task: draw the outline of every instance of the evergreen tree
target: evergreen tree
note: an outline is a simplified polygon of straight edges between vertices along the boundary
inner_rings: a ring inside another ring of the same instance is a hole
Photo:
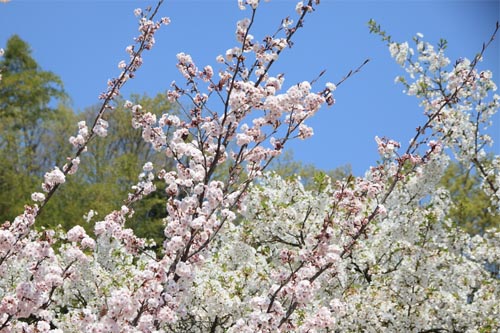
[[[0,69],[2,73],[2,79],[0,83],[0,217],[1,221],[13,218],[22,208],[22,202],[26,201],[29,196],[29,190],[33,189],[49,166],[54,165],[54,157],[61,158],[61,149],[48,137],[57,137],[54,131],[53,121],[60,122],[59,116],[67,117],[67,110],[52,106],[64,100],[66,96],[64,92],[62,82],[58,76],[51,72],[42,70],[31,55],[31,50],[28,44],[17,35],[13,35],[7,42],[3,57],[0,61]]]

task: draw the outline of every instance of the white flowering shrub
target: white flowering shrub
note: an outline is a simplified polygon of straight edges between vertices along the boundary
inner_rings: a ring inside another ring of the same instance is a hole
[[[323,105],[334,105],[333,91],[345,80],[319,88],[307,81],[285,88],[283,76],[271,77],[269,70],[320,1],[299,2],[295,8],[297,17],[284,19],[278,33],[259,42],[250,32],[255,11],[261,9],[258,1],[238,1],[238,5],[252,14],[237,23],[236,35],[239,44],[216,58],[217,65],[198,67],[190,56],[179,52],[177,66],[186,83],[173,83],[168,95],[172,102],[190,101],[183,117],[165,113],[158,118],[140,105],[127,102],[133,128],[140,130],[145,141],[177,163],[175,170],[159,170],[148,161],[124,204],[95,223],[94,238],[78,225],[69,230],[36,230],[35,225],[47,202],[76,170],[90,142],[113,130],[101,116],[112,111],[112,100],[142,64],[141,54],[154,46],[154,34],[169,18],[155,19],[161,0],[154,9],[134,11],[140,22],[136,45],[125,48],[131,59],[119,62],[120,76],[110,81],[94,124],[78,123],[78,133],[68,139],[76,150],[67,165],[46,172],[41,192],[34,192],[23,213],[0,227],[0,332],[438,332],[495,332],[500,326],[499,280],[500,234],[494,230],[473,238],[454,228],[445,216],[453,203],[448,192],[437,186],[451,156],[475,167],[492,202],[498,206],[500,197],[499,156],[486,165],[484,147],[493,141],[484,132],[500,103],[490,71],[478,71],[476,67],[488,43],[474,60],[463,59],[452,66],[441,45],[436,49],[417,35],[414,50],[409,43],[395,43],[373,21],[370,27],[388,42],[390,54],[408,75],[397,79],[405,85],[408,94],[418,97],[428,120],[420,125],[407,146],[387,138],[376,138],[381,161],[363,176],[334,181],[325,176],[317,178],[313,190],[306,190],[299,180],[285,180],[264,170],[292,138],[309,138],[314,132],[306,123]],[[134,203],[156,190],[154,179],[166,182],[164,242],[160,245],[138,237],[123,224],[134,212]],[[84,219],[96,219],[96,212],[90,211]]]

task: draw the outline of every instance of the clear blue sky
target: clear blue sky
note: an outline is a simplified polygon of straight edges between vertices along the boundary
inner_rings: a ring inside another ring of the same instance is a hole
[[[322,0],[316,12],[306,18],[305,27],[296,35],[294,47],[283,54],[273,73],[285,73],[287,87],[303,80],[312,80],[321,70],[326,69],[325,80],[336,82],[351,69],[355,68],[367,58],[372,60],[361,72],[343,84],[336,92],[337,105],[322,110],[310,122],[316,136],[306,141],[296,141],[292,146],[296,159],[327,169],[350,163],[356,175],[361,174],[378,159],[374,139],[376,135],[394,138],[406,145],[423,119],[416,100],[401,93],[402,87],[394,83],[394,77],[403,73],[390,57],[386,47],[377,36],[369,34],[366,22],[372,17],[398,41],[410,40],[418,32],[424,34],[426,40],[435,43],[442,37],[449,41],[448,55],[453,61],[460,57],[473,58],[494,30],[495,22],[500,20],[500,1],[431,0],[427,1]],[[34,57],[45,70],[53,71],[61,77],[75,109],[80,110],[98,102],[97,95],[105,90],[107,79],[118,75],[117,63],[126,58],[125,48],[137,33],[137,24],[132,12],[134,8],[153,5],[155,1],[133,1],[117,0],[99,1],[13,0],[7,3],[0,3],[0,47],[4,47],[9,36],[16,33],[31,45]],[[238,10],[237,0],[165,0],[159,16],[170,16],[172,23],[157,34],[155,48],[146,54],[144,66],[122,92],[125,97],[132,92],[154,94],[167,90],[172,80],[181,81],[175,67],[177,52],[190,53],[199,67],[209,64],[215,65],[215,57],[236,44],[234,34],[236,21],[251,12]],[[254,34],[260,40],[265,34],[274,32],[282,18],[294,14],[295,0],[273,0],[268,3],[261,1]],[[486,54],[480,69],[492,69],[495,81],[500,84],[500,66],[499,35]],[[498,122],[491,132],[497,142],[494,150],[500,154],[500,127]]]

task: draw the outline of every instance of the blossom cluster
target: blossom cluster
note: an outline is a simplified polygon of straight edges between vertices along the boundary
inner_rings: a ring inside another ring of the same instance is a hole
[[[449,70],[450,60],[443,54],[447,43],[443,39],[436,50],[433,45],[422,40],[423,34],[418,34],[414,39],[416,50],[410,48],[408,43],[400,43],[390,42],[389,47],[391,54],[399,64],[403,66],[408,76],[414,82],[408,83],[406,78],[401,76],[396,79],[404,84],[408,95],[413,95],[419,98],[425,114],[428,118],[427,124],[418,129],[418,136],[424,136],[425,131],[432,133],[437,143],[445,149],[450,149],[455,159],[466,165],[472,165],[483,178],[483,187],[494,204],[500,209],[499,200],[499,181],[500,170],[495,163],[490,164],[486,162],[488,154],[486,149],[494,143],[487,130],[491,127],[491,120],[500,107],[500,95],[494,93],[497,89],[490,70],[481,70],[477,68],[482,59],[484,51],[493,39],[486,43],[481,52],[472,60],[461,58]]]

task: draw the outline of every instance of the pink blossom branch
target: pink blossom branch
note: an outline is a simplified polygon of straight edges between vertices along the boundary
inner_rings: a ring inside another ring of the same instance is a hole
[[[112,84],[108,91],[99,97],[104,99],[91,127],[90,134],[80,146],[63,170],[64,175],[68,175],[72,169],[73,165],[75,159],[80,157],[82,153],[86,151],[88,143],[96,137],[95,129],[106,111],[107,110],[113,108],[109,105],[119,93],[120,88],[124,85],[129,78],[133,78],[140,65],[139,61],[144,50],[148,50],[152,47],[151,40],[152,36],[159,27],[158,22],[155,26],[150,26],[145,30],[143,30],[140,39],[139,37],[140,42],[138,50],[134,52],[129,63],[126,66],[118,78],[112,81]],[[54,185],[46,195],[45,200],[41,203],[36,216],[40,214],[47,203],[59,187],[61,183],[59,183]],[[153,20],[162,4],[164,0],[159,0],[148,19],[149,21]],[[167,23],[167,21],[162,22]]]

